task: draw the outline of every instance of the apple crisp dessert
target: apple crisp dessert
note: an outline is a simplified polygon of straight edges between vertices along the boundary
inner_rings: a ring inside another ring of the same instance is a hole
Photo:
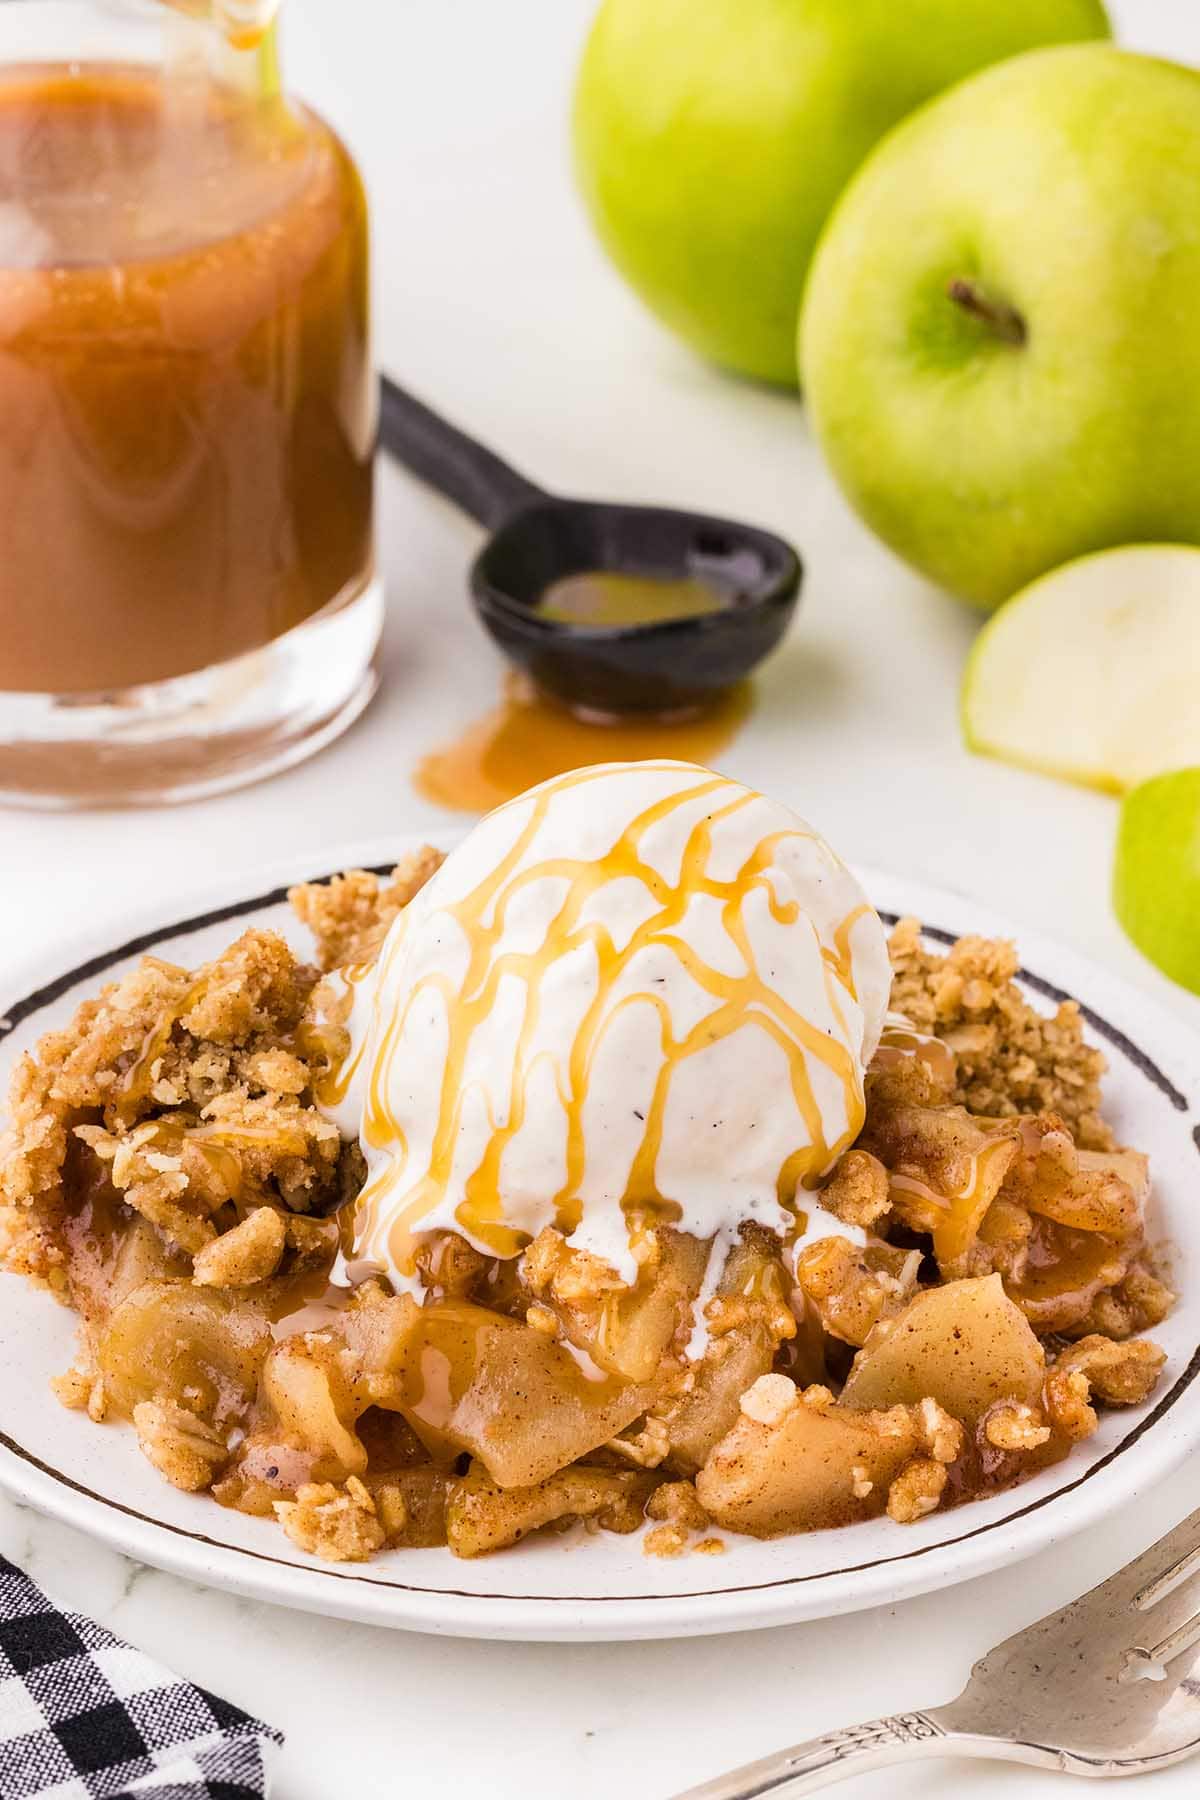
[[[58,1399],[97,1420],[131,1420],[144,1454],[171,1484],[280,1523],[294,1544],[325,1559],[360,1560],[386,1547],[443,1545],[468,1558],[582,1519],[591,1528],[630,1533],[647,1521],[651,1553],[721,1549],[718,1529],[761,1536],[844,1525],[884,1513],[901,1524],[1018,1481],[1097,1429],[1097,1409],[1142,1403],[1160,1378],[1164,1354],[1143,1336],[1173,1304],[1146,1248],[1147,1159],[1114,1143],[1099,1109],[1103,1056],[1087,1044],[1073,1004],[1044,1017],[1021,994],[1011,945],[968,938],[935,955],[908,919],[891,933],[894,1010],[866,1075],[866,1122],[816,1195],[797,1191],[795,1236],[747,1222],[706,1292],[709,1246],[649,1203],[635,1221],[633,1279],[548,1225],[512,1256],[489,1255],[454,1230],[424,1232],[408,1290],[355,1261],[354,1212],[367,1167],[320,1101],[346,1050],[346,995],[326,973],[376,957],[387,930],[440,864],[427,850],[382,882],[360,871],[293,891],[292,905],[315,939],[315,963],[303,963],[279,934],[251,928],[211,964],[188,971],[152,957],[85,1003],[15,1068],[0,1176],[0,1242],[7,1267],[44,1285],[79,1314],[79,1358],[55,1383]],[[806,1202],[820,1202],[836,1229],[813,1239],[800,1228]],[[703,1353],[688,1355],[701,1314]]]

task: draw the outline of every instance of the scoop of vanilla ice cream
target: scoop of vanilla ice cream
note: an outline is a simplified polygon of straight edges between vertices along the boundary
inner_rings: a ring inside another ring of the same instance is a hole
[[[340,1118],[358,1123],[369,1171],[356,1216],[356,1253],[408,1284],[420,1233],[454,1229],[487,1254],[511,1257],[549,1223],[635,1279],[627,1208],[667,1201],[680,1228],[701,1238],[732,1237],[746,1220],[785,1230],[795,1189],[824,1175],[862,1127],[864,1070],[879,1040],[891,982],[883,927],[854,878],[818,835],[790,810],[733,781],[691,765],[667,761],[591,766],[545,783],[483,819],[394,923],[371,980],[356,972],[349,1083]]]

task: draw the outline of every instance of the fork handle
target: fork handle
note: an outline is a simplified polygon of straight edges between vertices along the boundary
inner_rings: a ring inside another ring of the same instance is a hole
[[[786,1791],[789,1796],[810,1794],[840,1781],[910,1757],[983,1754],[1004,1755],[1004,1751],[940,1722],[936,1712],[911,1712],[833,1731],[755,1762],[675,1796],[675,1800],[752,1800]]]

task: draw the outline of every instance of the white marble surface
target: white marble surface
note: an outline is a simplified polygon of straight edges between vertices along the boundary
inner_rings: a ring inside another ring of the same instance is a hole
[[[547,482],[584,491],[695,503],[758,519],[791,534],[805,550],[810,574],[794,635],[762,681],[757,713],[724,760],[730,772],[795,800],[848,856],[942,882],[1073,943],[1200,1026],[1200,1005],[1155,975],[1122,940],[1107,906],[1113,803],[968,757],[957,739],[954,690],[974,620],[900,567],[855,524],[820,468],[798,403],[714,376],[657,333],[602,263],[573,201],[564,150],[564,98],[590,0],[289,0],[292,79],[343,127],[367,168],[375,202],[380,352],[388,367]],[[334,1623],[219,1596],[138,1566],[0,1501],[0,1546],[54,1593],[288,1731],[279,1800],[368,1800],[401,1792],[604,1795],[656,1800],[733,1763],[825,1727],[949,1697],[984,1647],[1114,1568],[1196,1504],[1196,1479],[1186,1473],[1076,1544],[954,1592],[824,1624],[688,1644],[553,1648],[432,1641]],[[0,869],[36,878],[0,882],[0,963],[5,986],[21,952],[162,897],[164,911],[213,870],[438,821],[408,785],[415,757],[492,701],[497,670],[463,604],[463,566],[475,540],[468,526],[389,469],[382,477],[383,557],[390,598],[383,698],[342,743],[312,764],[255,791],[171,813],[63,818],[0,814]],[[949,1764],[847,1785],[846,1794],[1039,1796],[1052,1780],[994,1766]],[[1187,0],[1122,0],[1114,7],[1128,43],[1200,61],[1200,19]],[[1194,1792],[1195,1771],[1160,1775],[1163,1798]]]

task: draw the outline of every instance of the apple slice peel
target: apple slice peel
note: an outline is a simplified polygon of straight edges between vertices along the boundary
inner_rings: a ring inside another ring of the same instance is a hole
[[[1200,995],[1200,766],[1167,774],[1144,783],[1129,793],[1122,806],[1114,864],[1113,903],[1117,918],[1134,944],[1163,972],[1190,991]]]

